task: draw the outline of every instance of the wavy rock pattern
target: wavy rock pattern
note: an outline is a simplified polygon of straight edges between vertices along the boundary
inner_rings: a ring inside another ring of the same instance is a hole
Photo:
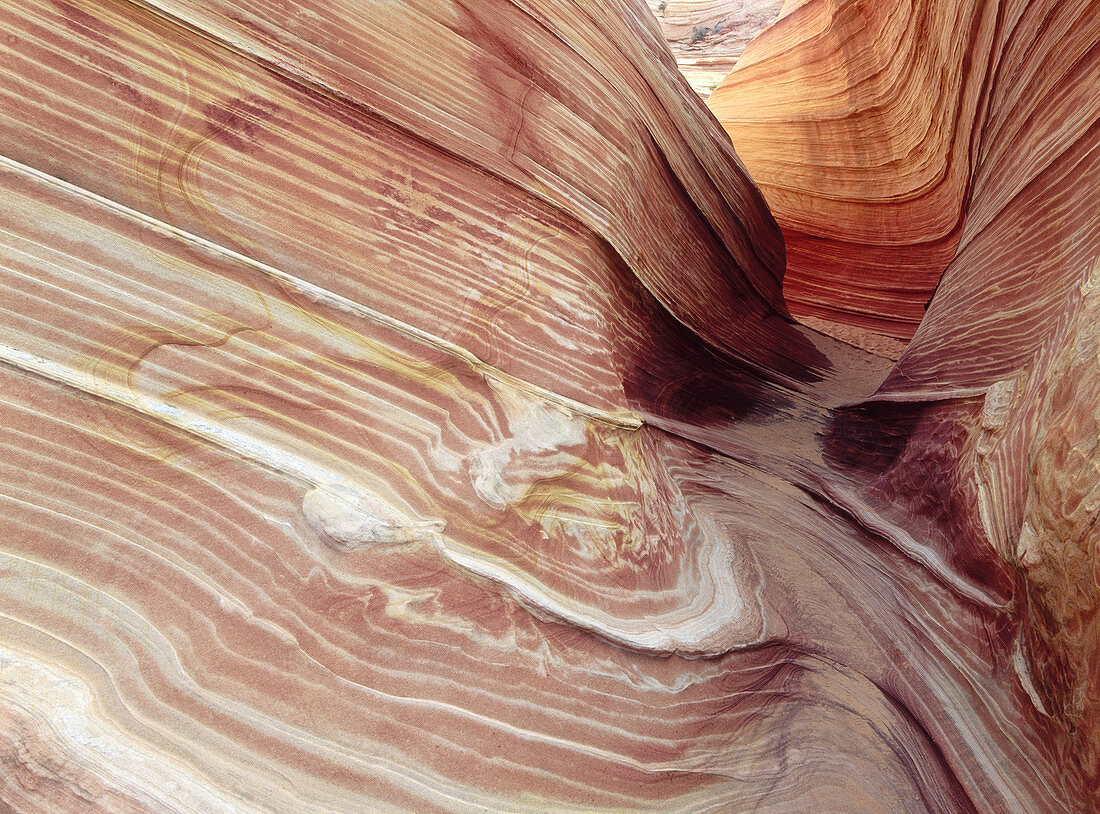
[[[187,0],[62,0],[37,7],[0,0],[0,444],[0,761],[0,805],[17,812],[698,811],[1087,811],[1095,784],[1094,512],[1097,362],[1089,211],[1096,118],[1088,96],[1096,27],[1082,5],[1023,10],[996,51],[1003,76],[986,108],[968,215],[929,316],[897,365],[794,323],[784,310],[782,233],[722,131],[679,75],[654,20],[641,2],[386,3]],[[1037,207],[1079,215],[1046,226],[1010,264],[1005,241]]]
[[[785,293],[794,313],[862,326],[903,340],[911,337],[960,240],[963,217],[994,88],[989,75],[1014,28],[1006,19],[1009,3],[944,0],[889,0],[882,2],[812,0],[798,5],[747,49],[736,69],[708,99],[783,227],[788,257]]]
[[[956,435],[956,453],[917,466],[892,463],[876,502],[891,512],[928,491],[913,475],[946,480],[939,499],[959,516],[941,519],[944,552],[988,545],[1024,579],[1020,600],[1027,618],[1019,649],[1037,666],[1038,708],[1067,722],[1066,760],[1081,760],[1094,788],[1100,773],[1099,655],[1100,551],[1094,531],[1096,365],[1093,291],[1100,248],[1095,201],[1100,191],[1096,157],[1100,142],[1100,12],[1088,2],[1011,2],[972,4],[939,1],[894,6],[853,2],[802,4],[747,51],[740,68],[710,100],[783,225],[789,255],[785,291],[793,309],[905,336],[920,322],[910,345],[864,414],[837,417],[836,433],[873,424],[908,437],[909,449],[922,432]],[[935,403],[939,418],[913,420],[914,405]],[[790,116],[795,85],[807,93],[802,116]],[[923,320],[915,306],[929,297]]]

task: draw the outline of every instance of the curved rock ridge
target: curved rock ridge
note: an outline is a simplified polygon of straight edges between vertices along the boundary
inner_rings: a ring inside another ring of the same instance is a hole
[[[1096,341],[1096,289],[1100,274],[1100,124],[1100,12],[1093,3],[1006,3],[1001,10],[982,125],[973,139],[974,168],[958,252],[946,270],[923,323],[877,398],[910,400],[947,397],[968,389],[984,402],[981,424],[969,440],[970,451],[958,467],[960,479],[972,482],[984,537],[1025,576],[1025,651],[1030,654],[1044,707],[1069,726],[1064,748],[1083,763],[1095,789],[1100,782],[1100,662],[1100,541],[1096,534],[1096,389],[1098,379]]]
[[[782,227],[789,257],[783,291],[794,313],[860,326],[903,339],[911,338],[959,242],[971,176],[976,163],[975,138],[981,132],[990,84],[988,74],[1005,36],[1000,3],[947,0],[889,0],[882,2],[811,0],[786,10],[780,21],[750,44],[735,68],[708,99],[708,104],[723,124]]]
[[[779,290],[784,260],[776,226],[726,140],[712,128],[697,126],[707,116],[688,89],[667,79],[675,69],[651,21],[636,13],[593,21],[548,4],[541,11],[498,2],[449,11],[396,3],[363,18],[360,3],[326,3],[323,15],[302,7],[289,18],[283,3],[228,4],[146,0],[100,9],[88,28],[80,5],[64,4],[11,23],[72,60],[87,59],[96,68],[85,73],[61,56],[50,77],[58,94],[94,93],[104,105],[75,111],[36,110],[42,126],[32,131],[16,126],[32,114],[27,88],[10,88],[9,157],[69,177],[78,172],[88,188],[142,211],[142,186],[178,186],[152,213],[202,236],[255,254],[279,267],[302,252],[303,213],[263,202],[291,168],[311,168],[310,183],[327,183],[328,196],[315,192],[310,204],[328,208],[333,224],[324,253],[311,258],[319,282],[330,283],[368,260],[383,267],[388,253],[344,224],[352,206],[386,214],[377,198],[393,209],[393,228],[417,232],[406,240],[431,266],[462,246],[442,250],[416,226],[431,205],[459,220],[464,207],[449,198],[484,186],[485,243],[507,242],[520,257],[540,238],[513,235],[517,195],[558,212],[591,239],[605,240],[658,300],[709,342],[751,357],[783,348],[793,370],[816,360],[794,334],[764,316],[784,308]],[[381,176],[364,184],[350,170],[374,152],[366,142],[391,145],[373,162]],[[63,142],[65,131],[80,126],[94,142],[94,149],[75,151]],[[229,200],[237,178],[250,177],[253,191],[247,202]],[[95,135],[122,124],[139,130],[128,142]],[[141,182],[119,191],[115,179],[123,166]],[[12,65],[19,76],[34,76],[31,54]],[[425,56],[415,68],[393,55],[395,49]],[[466,275],[491,263],[489,257],[465,260]],[[441,162],[443,169],[421,178],[420,168]],[[691,276],[667,273],[686,265],[696,270]],[[520,282],[503,302],[525,292]],[[696,125],[678,128],[673,115]],[[327,149],[303,145],[323,138]],[[487,172],[497,182],[477,183]],[[456,269],[440,279],[463,277]]]
[[[1091,240],[1071,168],[1087,171],[1094,137],[1088,97],[1097,32],[1083,6],[1014,7],[999,17],[996,88],[984,116],[961,247],[916,338],[896,364],[792,322],[782,299],[783,235],[721,128],[681,78],[651,14],[640,1],[481,0],[459,4],[184,0],[62,0],[37,6],[0,0],[0,748],[0,809],[22,812],[752,811],[1088,812],[1095,788],[1092,579],[1095,482],[1095,276],[1074,264]],[[1035,316],[1011,295],[1027,288],[1003,248],[1021,202],[1075,213],[1026,250],[1044,283]],[[1027,68],[1044,47],[1051,71]]]

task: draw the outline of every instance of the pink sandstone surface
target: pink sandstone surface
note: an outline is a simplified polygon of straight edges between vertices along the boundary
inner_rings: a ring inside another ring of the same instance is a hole
[[[705,106],[680,73],[656,19],[641,0],[478,0],[464,3],[265,0],[0,0],[0,809],[17,812],[718,811],[1092,812],[1100,778],[1100,406],[1100,166],[1100,9],[1085,0],[788,3]]]

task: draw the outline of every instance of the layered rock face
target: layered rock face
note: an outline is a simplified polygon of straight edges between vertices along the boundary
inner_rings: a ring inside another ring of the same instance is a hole
[[[751,41],[776,21],[783,7],[783,0],[647,0],[647,4],[658,20],[661,30],[686,78],[699,95],[705,99],[736,64],[740,55]]]
[[[36,7],[2,0],[0,51],[0,411],[0,540],[0,804],[14,812],[705,811],[1088,811],[1095,791],[1096,390],[1094,198],[1096,15],[1083,4],[1036,4],[997,12],[977,125],[957,248],[921,329],[897,365],[796,324],[785,310],[783,233],[727,137],[680,75],[655,21],[642,2],[304,3],[263,0],[65,0]],[[818,310],[834,316],[848,291],[841,276]],[[810,5],[790,11],[774,30],[814,12]]]
[[[714,93],[709,104],[730,134],[784,229],[788,255],[786,296],[795,313],[863,326],[904,340],[912,337],[941,276],[958,248],[972,178],[981,163],[982,142],[996,138],[988,120],[1005,89],[992,82],[1003,53],[1020,39],[1037,35],[1020,29],[1015,18],[1023,12],[1010,3],[945,0],[867,2],[802,2],[747,50],[737,68]],[[1066,70],[1079,55],[1065,51],[1056,57],[1055,73]],[[1049,44],[1061,41],[1043,32]],[[1095,34],[1085,20],[1086,37]]]
[[[754,44],[711,101],[782,223],[789,257],[784,289],[793,310],[905,336],[920,322],[915,337],[868,409],[894,423],[916,403],[935,405],[955,428],[970,423],[958,452],[940,466],[980,520],[977,535],[1025,576],[1019,608],[1026,618],[1021,646],[1038,666],[1043,711],[1067,722],[1072,751],[1082,758],[1093,785],[1100,770],[1100,692],[1099,541],[1097,537],[1095,296],[1100,250],[1097,201],[1100,190],[1100,13],[1088,2],[920,3],[909,5],[810,2],[798,8]],[[804,94],[801,117],[790,116],[796,84]],[[966,535],[950,522],[950,548]]]

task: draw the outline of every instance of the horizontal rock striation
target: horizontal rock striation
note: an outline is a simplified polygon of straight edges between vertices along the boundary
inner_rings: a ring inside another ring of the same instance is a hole
[[[1096,20],[1080,5],[1026,10],[1000,33],[996,100],[989,93],[959,246],[923,325],[897,364],[794,323],[783,300],[784,236],[723,131],[681,78],[654,19],[641,2],[305,3],[264,0],[66,0],[35,6],[0,0],[0,738],[0,808],[17,812],[704,811],[1088,811],[1095,784],[1092,594],[1096,349],[1087,198],[1095,130],[1089,92]],[[1076,216],[1044,225],[1009,264],[1004,235],[1028,232],[1021,214],[1049,206]],[[1047,47],[1047,70],[1024,57]]]

